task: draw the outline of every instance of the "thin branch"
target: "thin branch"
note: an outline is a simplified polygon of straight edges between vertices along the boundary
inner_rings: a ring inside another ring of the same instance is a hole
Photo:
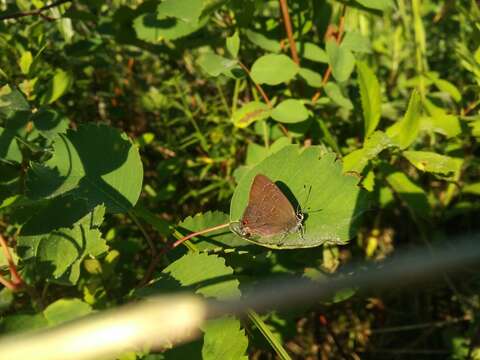
[[[8,14],[2,15],[0,16],[0,20],[13,19],[29,16],[40,15],[41,17],[41,13],[51,8],[59,6],[65,3],[71,2],[73,0],[59,0],[36,10],[31,11],[19,12]]]
[[[161,259],[162,255],[175,248],[184,242],[196,236],[224,228],[229,226],[231,224],[227,223],[212,227],[196,232],[194,232],[176,241],[170,245],[161,250],[157,255],[153,257],[148,269],[137,287],[141,287],[147,284],[150,280],[154,271]]]
[[[279,0],[282,13],[285,27],[290,47],[291,55],[294,62],[298,65],[300,64],[300,60],[297,51],[296,44],[294,40],[293,35],[291,21],[288,7],[287,0]]]
[[[13,291],[17,291],[19,289],[23,287],[24,283],[17,271],[16,266],[14,262],[6,242],[2,235],[0,235],[0,244],[4,253],[6,259],[8,263],[9,269],[11,276],[11,281],[4,278],[0,275],[0,283],[6,287]]]
[[[270,108],[272,108],[272,104],[271,104],[270,100],[260,85],[254,81],[248,68],[240,61],[238,61],[239,66],[246,72],[248,76],[251,80],[263,98],[266,103],[269,107]]]
[[[210,232],[228,227],[231,224],[227,223],[223,224],[212,227],[196,232],[190,234],[178,240],[171,245],[168,250],[174,249],[175,248],[179,245],[188,240],[199,235],[201,235]]]
[[[338,29],[336,33],[335,39],[338,45],[341,43],[344,31],[345,16],[346,10],[346,5],[343,5],[342,12],[339,21]],[[332,72],[332,68],[330,64],[324,74],[322,80],[322,87],[327,83],[330,77]],[[317,101],[321,94],[321,89],[319,89],[314,95],[312,98],[312,102],[313,104]]]

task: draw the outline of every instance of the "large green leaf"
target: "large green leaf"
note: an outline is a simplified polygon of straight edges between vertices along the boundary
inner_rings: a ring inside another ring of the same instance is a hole
[[[326,243],[345,244],[356,232],[356,221],[362,212],[366,210],[365,193],[357,186],[358,178],[342,174],[342,166],[334,153],[323,153],[322,148],[315,146],[302,149],[295,145],[289,145],[267,158],[242,177],[232,197],[230,212],[230,220],[234,222],[240,220],[247,205],[251,186],[254,176],[259,173],[265,175],[278,184],[295,207],[297,202],[305,214],[303,225],[305,231],[303,237],[298,233],[284,234],[262,238],[252,238],[251,241],[259,245],[274,248],[302,248],[318,246]]]
[[[211,297],[219,299],[224,299],[240,296],[239,283],[237,279],[233,276],[233,269],[225,265],[225,260],[219,256],[202,253],[188,253],[165,268],[161,273],[167,274],[173,278],[185,287],[192,287],[195,292],[206,297]]]
[[[160,289],[173,286],[171,279],[182,285],[182,288],[189,288],[206,297],[212,297],[218,299],[223,299],[240,296],[239,283],[234,276],[232,268],[225,265],[225,260],[215,255],[208,255],[204,253],[189,253],[174,262],[162,271],[163,276],[168,275],[170,279],[164,277],[153,283],[151,287]],[[248,339],[243,331],[239,320],[231,317],[224,317],[207,323],[202,329],[204,333],[202,355],[204,359],[244,359],[244,354],[248,345]],[[176,353],[174,348],[172,354]]]
[[[368,137],[376,128],[379,122],[381,114],[381,91],[379,83],[374,72],[370,69],[366,63],[358,61],[357,64],[358,81],[359,83],[361,100],[364,118],[365,132],[365,137]]]
[[[43,164],[33,164],[28,173],[28,193],[31,198],[51,197],[70,192],[87,199],[93,205],[104,203],[110,212],[124,212],[130,210],[138,199],[141,189],[143,174],[143,169],[138,150],[131,142],[126,135],[113,128],[103,125],[83,125],[76,131],[71,130],[66,133],[56,136],[53,145],[53,156]]]
[[[251,72],[252,79],[259,84],[277,85],[289,81],[298,73],[299,69],[298,65],[293,62],[288,56],[282,54],[278,55],[274,54],[270,54],[261,57],[256,60],[252,67]]]
[[[399,121],[387,129],[386,134],[402,149],[404,149],[411,145],[413,141],[417,138],[420,126],[421,104],[421,99],[418,92],[414,91],[411,96],[405,116]]]

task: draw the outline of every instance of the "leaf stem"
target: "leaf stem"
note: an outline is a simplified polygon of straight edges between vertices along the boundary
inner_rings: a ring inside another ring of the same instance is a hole
[[[4,253],[6,259],[8,263],[9,269],[11,276],[11,280],[6,279],[0,275],[0,283],[9,289],[13,291],[17,291],[24,286],[24,283],[17,271],[16,266],[14,262],[7,244],[3,236],[0,233],[0,244]]]
[[[256,82],[254,81],[248,68],[240,61],[238,61],[239,66],[244,70],[255,86],[256,88],[259,92],[270,109],[271,107],[272,109],[272,105],[270,100],[267,95],[264,91],[262,87]]]
[[[339,44],[340,44],[343,36],[345,19],[346,9],[346,5],[343,5],[340,18],[339,20],[338,31],[337,31],[335,36],[334,37],[338,45]],[[322,81],[322,87],[327,83],[330,77],[332,72],[332,68],[329,64],[323,76]],[[318,100],[321,94],[321,89],[319,89],[314,95],[311,100],[313,105]],[[329,35],[327,31],[327,33],[327,38]]]
[[[197,232],[194,232],[176,241],[171,245],[169,246],[168,250],[174,249],[175,248],[179,245],[188,240],[196,236],[204,234],[210,232],[228,227],[230,225],[229,223],[225,223],[225,224],[218,225],[213,227],[207,228]]]

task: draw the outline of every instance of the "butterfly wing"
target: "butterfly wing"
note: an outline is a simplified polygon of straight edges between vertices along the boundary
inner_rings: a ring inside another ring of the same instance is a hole
[[[245,210],[241,221],[241,225],[245,234],[264,237],[286,233],[297,227],[297,217],[293,207],[289,200],[275,184],[270,179],[263,175],[257,174],[254,179],[250,190],[248,206]]]

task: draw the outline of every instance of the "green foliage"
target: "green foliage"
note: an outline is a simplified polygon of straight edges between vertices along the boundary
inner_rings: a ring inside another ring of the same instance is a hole
[[[260,84],[275,85],[290,81],[299,71],[298,67],[288,56],[284,55],[269,54],[258,58],[252,66],[251,75],[253,80]]]
[[[0,3],[0,54],[0,235],[5,238],[20,276],[28,288],[0,290],[3,333],[46,328],[132,300],[132,295],[188,291],[212,299],[241,298],[243,289],[265,278],[281,275],[327,279],[331,276],[348,276],[349,265],[360,262],[381,268],[382,261],[404,248],[450,243],[450,236],[479,232],[480,150],[480,8],[477,1],[391,0],[341,0],[287,1],[290,25],[278,1],[230,0],[69,1],[37,13],[48,2],[20,0]],[[320,309],[292,307],[289,312],[250,313],[242,320],[229,316],[205,324],[200,341],[147,354],[148,349],[130,351],[123,359],[204,358],[211,359],[376,357],[383,348],[408,353],[465,359],[479,353],[475,338],[478,328],[478,280],[473,270],[458,281],[437,282],[426,288],[370,294],[368,302],[354,288],[339,292]],[[231,232],[228,225],[243,218],[253,177],[260,172],[273,179],[303,217],[304,232],[247,241]],[[7,256],[0,254],[0,276],[10,282]],[[194,231],[198,233],[174,250],[169,245]],[[409,325],[408,331],[391,332]]]
[[[372,70],[365,63],[357,62],[357,68],[361,99],[365,125],[365,136],[367,137],[377,128],[381,115],[381,91],[380,86],[376,77]]]

